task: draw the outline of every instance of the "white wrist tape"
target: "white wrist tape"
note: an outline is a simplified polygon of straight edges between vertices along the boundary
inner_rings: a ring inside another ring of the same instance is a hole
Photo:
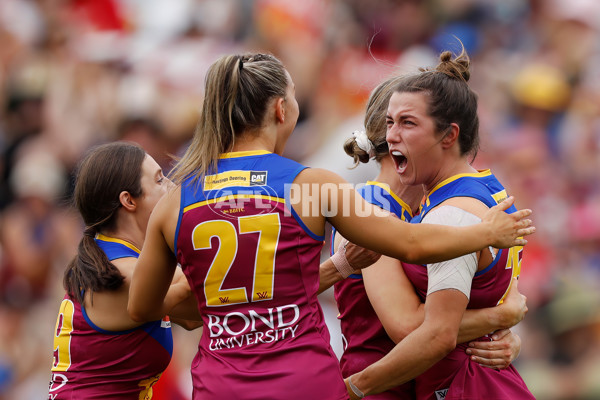
[[[353,273],[355,269],[350,265],[346,257],[346,249],[345,245],[349,242],[347,240],[343,246],[341,242],[335,254],[330,258],[332,262],[338,271],[344,279]]]
[[[353,383],[350,376],[348,379],[348,383],[350,388],[352,391],[358,398],[363,399],[365,396],[365,394],[353,384]]]

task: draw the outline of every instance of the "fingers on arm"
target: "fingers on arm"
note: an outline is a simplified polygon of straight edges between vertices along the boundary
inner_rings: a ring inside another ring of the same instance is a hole
[[[510,196],[504,200],[497,205],[492,208],[497,208],[502,211],[504,211],[511,207],[514,203],[515,199],[514,200],[514,196]]]

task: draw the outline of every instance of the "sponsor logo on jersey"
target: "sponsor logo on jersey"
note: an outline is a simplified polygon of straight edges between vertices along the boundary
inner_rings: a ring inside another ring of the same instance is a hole
[[[161,328],[171,328],[171,324],[170,320],[162,320],[161,323]]]
[[[262,186],[267,185],[267,171],[232,170],[216,174],[204,176],[204,190],[217,190],[229,187],[240,186],[244,187],[257,186]]]
[[[443,389],[435,391],[436,399],[437,400],[441,400],[445,399],[448,392],[449,388],[445,388],[447,389]]]
[[[207,314],[210,341],[209,349],[213,351],[242,347],[264,343],[270,343],[295,337],[300,313],[299,308],[295,303],[259,311],[251,309],[243,312],[233,312],[222,315]]]
[[[267,184],[267,171],[250,171],[250,186],[262,186]]]
[[[58,393],[55,394],[51,392],[54,392],[58,390],[67,384],[68,380],[67,376],[63,374],[57,373],[52,373],[51,382],[50,380],[49,387],[49,392],[48,399],[50,400],[55,399],[58,395]]]
[[[508,196],[506,190],[502,190],[502,191],[495,193],[491,195],[497,203],[500,203],[505,200]]]

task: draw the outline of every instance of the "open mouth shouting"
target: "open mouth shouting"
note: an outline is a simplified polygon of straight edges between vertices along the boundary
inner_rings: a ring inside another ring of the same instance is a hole
[[[391,150],[390,153],[394,162],[397,173],[402,174],[406,169],[408,162],[407,158],[403,153],[398,150]]]

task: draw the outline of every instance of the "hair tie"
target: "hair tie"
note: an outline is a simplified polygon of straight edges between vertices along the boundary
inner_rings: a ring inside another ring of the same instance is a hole
[[[243,68],[243,57],[239,56],[238,58],[239,62],[239,70],[241,71]]]
[[[370,158],[374,158],[376,154],[375,153],[375,147],[366,134],[365,130],[358,130],[353,132],[354,138],[359,148],[364,151],[368,154]]]

